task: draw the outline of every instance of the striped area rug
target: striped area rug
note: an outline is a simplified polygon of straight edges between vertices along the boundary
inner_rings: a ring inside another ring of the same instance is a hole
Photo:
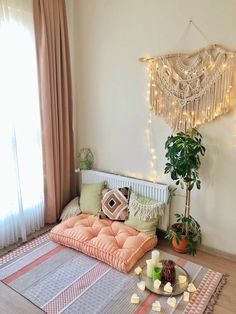
[[[143,314],[152,313],[151,306],[155,300],[159,300],[162,306],[162,313],[178,313],[192,314],[209,313],[212,309],[212,305],[216,299],[225,281],[224,276],[220,273],[216,272],[180,258],[161,252],[163,258],[171,259],[181,266],[186,269],[196,287],[198,287],[197,291],[192,295],[189,303],[184,302],[182,296],[177,297],[177,305],[175,309],[166,304],[167,298],[158,296],[147,291],[142,292],[137,287],[138,278],[132,271],[128,274],[124,274],[101,262],[95,259],[69,248],[64,247],[55,243],[50,240],[49,232],[33,240],[0,258],[0,280],[11,287],[23,296],[28,299],[47,313],[52,314],[67,314],[71,313],[76,314],[104,313],[111,314],[128,313]],[[140,298],[140,304],[130,304],[130,298],[133,293],[137,293]],[[151,257],[149,252],[136,264],[141,266],[145,264],[145,260]]]

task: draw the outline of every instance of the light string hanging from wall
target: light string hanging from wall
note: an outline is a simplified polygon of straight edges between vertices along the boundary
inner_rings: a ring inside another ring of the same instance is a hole
[[[150,180],[154,182],[156,182],[158,181],[157,172],[157,158],[156,149],[154,148],[153,137],[153,127],[152,114],[150,110],[149,111],[148,116],[146,133],[147,139],[148,148],[150,156]],[[148,87],[149,87],[147,91],[146,101],[149,107],[150,107],[149,101],[150,99],[150,89],[151,69],[149,65],[149,63],[146,68],[147,72],[147,76],[149,83],[148,82]]]
[[[231,109],[230,96],[232,85],[233,66],[235,57],[235,52],[229,51],[218,45],[210,45],[191,54],[183,53],[178,53],[161,56],[153,58],[140,58],[140,62],[147,62],[150,69],[150,79],[149,83],[150,95],[149,99],[150,109],[154,114],[164,118],[174,131],[185,131],[193,127],[197,127],[206,122],[211,121],[221,115],[225,114]],[[195,27],[200,31],[198,27],[194,24]]]

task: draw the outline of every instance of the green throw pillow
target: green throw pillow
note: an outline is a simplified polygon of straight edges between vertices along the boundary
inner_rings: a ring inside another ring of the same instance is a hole
[[[93,184],[83,184],[82,186],[80,198],[80,208],[82,213],[86,213],[96,215],[98,214],[101,208],[102,191],[104,187],[105,183],[103,182],[99,182],[101,183]]]
[[[128,220],[125,221],[125,224],[133,228],[150,236],[155,236],[158,222],[158,218],[153,218],[145,221],[140,219],[139,218],[139,217],[129,213],[129,217]]]

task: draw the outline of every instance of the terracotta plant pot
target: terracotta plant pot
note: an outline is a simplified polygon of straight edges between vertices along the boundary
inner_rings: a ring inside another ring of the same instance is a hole
[[[179,253],[187,253],[189,250],[190,249],[186,246],[189,244],[188,240],[187,240],[185,235],[180,236],[183,238],[179,241],[179,244],[177,244],[176,238],[173,238],[172,243],[174,250]]]
[[[188,243],[189,244],[188,240],[187,240],[185,235],[183,235],[182,234],[181,239],[178,244],[176,240],[176,237],[173,238],[172,243],[174,250],[179,253],[185,253],[189,252],[189,248],[187,248]],[[177,228],[178,226],[178,224],[175,224],[171,227]]]

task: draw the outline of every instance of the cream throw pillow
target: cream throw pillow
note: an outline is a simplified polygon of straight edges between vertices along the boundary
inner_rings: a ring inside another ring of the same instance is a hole
[[[67,204],[63,210],[62,214],[61,215],[60,220],[64,221],[65,220],[73,216],[75,216],[81,213],[81,211],[79,205],[79,197],[77,196]]]
[[[133,228],[150,236],[155,236],[158,222],[158,218],[154,218],[145,221],[140,219],[139,217],[134,215],[130,213],[129,216],[128,220],[124,221],[125,225],[129,226]]]
[[[165,204],[142,196],[133,192],[131,194],[129,205],[129,217],[125,224],[139,231],[151,236],[155,236],[158,223],[159,216],[163,216],[164,212]]]

